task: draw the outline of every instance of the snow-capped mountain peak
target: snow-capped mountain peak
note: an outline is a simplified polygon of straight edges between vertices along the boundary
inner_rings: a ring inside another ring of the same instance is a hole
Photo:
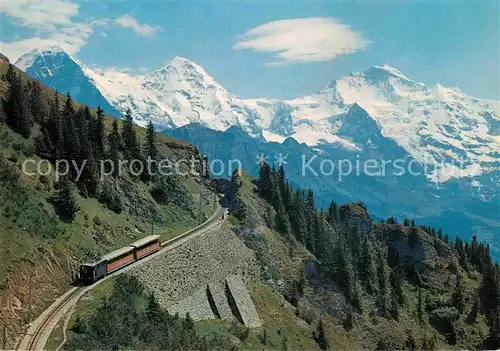
[[[370,74],[370,73],[377,74],[376,72],[383,72],[388,75],[393,77],[397,77],[406,80],[411,80],[407,77],[399,70],[386,64],[381,64],[383,65],[377,65],[370,67],[366,72],[365,70],[365,75]]]
[[[170,63],[161,69],[148,74],[144,78],[144,86],[149,89],[165,90],[163,89],[175,90],[181,88],[185,90],[192,89],[205,89],[211,85],[217,86],[219,89],[223,89],[212,77],[208,75],[202,67],[193,62],[181,57],[175,57]]]
[[[38,58],[42,58],[46,56],[62,55],[69,56],[59,45],[44,46],[46,47],[37,48],[21,56],[15,63],[17,67],[24,71],[33,65]]]
[[[63,93],[70,93],[74,99],[84,104],[94,107],[100,106],[105,112],[118,117],[122,114],[115,109],[101,93],[92,80],[87,74],[88,68],[57,45],[53,45],[36,49],[20,57],[15,64],[18,67],[34,78],[51,87]]]
[[[145,75],[136,75],[109,70],[97,72],[85,66],[56,47],[36,51],[22,57],[18,63],[27,73],[62,92],[71,90],[73,96],[80,94],[76,99],[91,106],[102,105],[122,112],[130,108],[136,121],[142,125],[151,120],[160,128],[175,128],[195,122],[216,130],[226,130],[235,125],[254,136],[280,142],[289,137],[317,148],[324,144],[336,144],[348,150],[361,152],[369,139],[372,150],[375,140],[392,139],[412,157],[424,163],[435,163],[442,171],[436,174],[436,180],[445,180],[458,175],[450,175],[448,171],[454,169],[453,163],[462,162],[467,166],[479,165],[482,172],[499,169],[500,131],[499,102],[476,99],[466,95],[456,88],[447,88],[437,84],[430,87],[409,78],[397,69],[387,65],[372,66],[364,71],[350,74],[335,81],[318,93],[287,101],[271,99],[242,99],[230,93],[199,65],[185,58],[176,57],[163,68]]]

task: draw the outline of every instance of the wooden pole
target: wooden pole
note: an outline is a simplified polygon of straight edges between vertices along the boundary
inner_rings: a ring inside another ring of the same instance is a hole
[[[199,198],[199,222],[201,225],[202,221],[202,194],[200,191]]]
[[[216,209],[216,201],[217,203],[216,198],[217,198],[216,193],[217,192],[216,187],[215,179],[213,179],[213,192],[214,200],[213,198],[214,203],[213,204],[213,208]]]
[[[5,322],[5,320],[3,320],[3,337],[2,346],[2,350],[7,350],[7,330]]]
[[[31,321],[32,309],[32,276],[30,273],[29,280],[29,287],[28,304],[28,323],[32,322]]]
[[[151,235],[155,234],[154,233],[154,213],[152,213],[151,218]]]

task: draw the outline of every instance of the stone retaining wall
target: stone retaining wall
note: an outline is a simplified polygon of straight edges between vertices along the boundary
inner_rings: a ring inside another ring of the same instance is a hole
[[[259,275],[254,252],[246,247],[242,241],[236,236],[227,223],[222,224],[193,239],[154,258],[135,268],[131,269],[130,274],[135,275],[144,285],[148,290],[154,293],[162,307],[167,308],[169,312],[184,315],[188,312],[194,320],[217,318],[229,319],[235,317],[228,304],[228,297],[225,290],[227,285],[226,278],[230,277],[229,281],[233,296],[239,306],[248,314],[248,309],[255,309],[244,284]],[[249,318],[250,324],[255,325],[254,319]]]

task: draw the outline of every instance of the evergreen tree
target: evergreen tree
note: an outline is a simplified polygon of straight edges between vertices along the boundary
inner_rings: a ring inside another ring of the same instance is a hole
[[[105,150],[104,143],[105,134],[104,119],[104,112],[99,106],[97,109],[96,119],[94,121],[92,131],[92,142],[94,147],[95,157],[99,160],[103,158]]]
[[[328,212],[328,220],[331,225],[333,225],[337,223],[338,219],[338,206],[335,201],[332,201],[329,207]]]
[[[411,330],[408,330],[407,333],[406,347],[408,351],[413,351],[417,350],[417,344],[415,339]]]
[[[391,290],[389,296],[389,313],[392,319],[397,320],[399,320],[399,308],[397,300],[397,298],[395,295],[394,290]]]
[[[30,99],[30,112],[35,122],[40,124],[44,122],[48,116],[46,115],[48,114],[47,107],[44,100],[42,96],[42,91],[40,83],[33,81],[31,86]]]
[[[495,264],[489,262],[488,268],[484,269],[483,277],[479,291],[479,295],[481,302],[482,311],[488,319],[488,323],[490,327],[490,331],[492,331],[496,328],[500,328],[496,323],[497,318],[500,313],[500,282],[498,268]],[[479,247],[476,243],[474,246]]]
[[[422,345],[421,349],[427,351],[436,350],[437,342],[435,333],[429,336],[426,330],[424,337],[423,342],[422,340]]]
[[[314,339],[317,344],[321,350],[329,350],[330,348],[328,340],[327,340],[325,331],[323,321],[324,320],[320,319],[315,332],[313,334]]]
[[[4,108],[3,102],[0,98],[0,123],[5,123],[6,119]]]
[[[7,72],[6,77],[9,86],[7,94],[7,98],[3,106],[4,108],[6,122],[12,130],[26,138],[29,138],[33,121],[29,108],[28,100],[25,89],[23,89],[20,75],[15,72],[13,66],[9,64],[9,68]]]
[[[65,105],[63,111],[63,119],[62,117],[63,125],[63,145],[64,149],[62,155],[68,160],[75,160],[79,158],[80,151],[79,146],[79,137],[77,133],[75,122],[75,113],[72,100],[70,94],[68,93]]]
[[[122,148],[122,142],[118,127],[117,119],[113,119],[112,129],[108,137],[109,153],[109,158],[113,163],[113,176],[116,176],[118,173],[118,164],[120,156],[120,151]]]
[[[148,296],[146,308],[146,315],[149,321],[150,322],[154,324],[159,323],[161,319],[162,313],[163,313],[160,306],[155,297],[154,293],[150,293]]]
[[[397,221],[395,217],[392,216],[387,219],[387,224],[397,224]]]
[[[378,306],[380,313],[384,316],[389,316],[390,307],[389,284],[388,267],[383,256],[379,255],[377,272],[378,286],[379,287],[378,292]]]
[[[461,271],[457,270],[456,275],[456,283],[454,291],[452,297],[452,305],[457,308],[457,310],[461,313],[463,313],[465,308],[465,302],[464,289],[461,281],[460,272]]]
[[[64,156],[64,140],[63,125],[63,121],[60,109],[59,100],[59,95],[56,90],[53,102],[51,107],[50,118],[48,124],[48,128],[52,144],[54,148],[54,159],[62,159]]]
[[[270,198],[272,191],[272,182],[271,167],[265,162],[263,162],[260,166],[259,174],[258,189],[261,194],[265,199],[269,200],[272,198]]]
[[[365,289],[368,294],[372,294],[376,293],[377,287],[376,276],[377,278],[377,271],[375,263],[373,256],[373,251],[371,243],[366,235],[363,237],[362,244],[362,251],[358,266],[359,277],[361,282]]]
[[[293,193],[289,212],[291,223],[295,237],[301,244],[305,245],[306,241],[307,233],[307,225],[305,217],[305,208],[301,193],[298,190]]]
[[[443,237],[443,233],[442,228],[438,228],[437,232],[437,236],[439,240],[440,238],[442,241]],[[432,230],[435,231],[434,227]]]
[[[76,213],[79,209],[79,207],[73,193],[71,182],[69,181],[68,177],[62,177],[58,183],[58,189],[55,195],[52,199],[52,201],[57,212],[61,219],[68,222],[72,222],[74,220]]]
[[[337,281],[344,289],[346,300],[354,307],[360,311],[362,310],[362,302],[361,295],[352,262],[348,247],[347,246],[342,239],[339,240],[338,255],[336,266]]]
[[[393,292],[393,296],[396,301],[398,305],[403,306],[405,301],[404,295],[402,287],[403,281],[405,276],[404,271],[403,265],[399,262],[391,269],[390,276],[390,280],[391,288]]]
[[[136,158],[137,154],[136,150],[138,149],[137,141],[137,137],[134,128],[133,129],[134,124],[130,109],[127,109],[126,113],[125,118],[122,125],[122,133],[121,133],[123,144],[124,150],[123,150],[125,158],[129,160]]]
[[[417,309],[417,315],[419,324],[422,325],[424,324],[425,308],[424,304],[424,300],[422,290],[419,286],[418,288],[418,292]]]
[[[145,151],[146,157],[148,157],[152,160],[156,160],[158,156],[158,151],[156,137],[154,129],[154,127],[151,121],[150,120],[147,127],[146,136]]]

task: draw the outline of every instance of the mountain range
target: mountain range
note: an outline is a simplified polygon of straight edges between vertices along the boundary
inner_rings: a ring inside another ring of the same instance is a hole
[[[442,223],[445,229],[467,236],[473,233],[493,243],[500,238],[500,221],[498,217],[500,172],[500,102],[473,98],[454,88],[448,88],[437,84],[431,87],[408,78],[400,71],[387,65],[373,66],[362,72],[353,73],[332,82],[318,93],[290,100],[280,100],[268,98],[246,99],[230,93],[200,66],[184,58],[176,57],[165,67],[144,75],[136,75],[113,70],[91,69],[59,47],[48,47],[35,50],[22,56],[15,64],[34,78],[64,93],[69,91],[74,99],[93,107],[101,106],[108,114],[119,116],[130,107],[136,123],[143,125],[151,120],[157,128],[191,142],[211,158],[230,159],[238,158],[251,173],[256,173],[256,156],[287,154],[287,173],[295,186],[314,189],[321,206],[334,199],[341,201],[364,200],[375,215],[381,218],[389,214],[419,218],[431,224]],[[340,180],[333,175],[303,176],[300,171],[302,155],[315,158],[316,170],[321,161],[346,159],[364,161],[375,159],[379,161],[401,159],[407,164],[413,160],[421,176],[394,176],[394,172],[375,177],[362,174]],[[500,255],[500,246],[492,249]]]
[[[176,57],[167,66],[143,76],[108,70],[93,71],[58,47],[48,47],[30,52],[20,58],[16,65],[35,78],[61,91],[70,91],[75,99],[92,106],[99,105],[108,113],[116,115],[130,107],[138,124],[144,124],[151,120],[160,128],[176,128],[192,123],[198,123],[215,130],[226,130],[232,126],[238,126],[254,137],[261,137],[268,141],[282,142],[289,136],[312,147],[336,144],[348,149],[359,151],[364,146],[355,140],[361,130],[369,134],[376,132],[395,141],[412,157],[423,163],[438,165],[429,176],[436,181],[445,181],[453,177],[475,175],[500,169],[500,102],[477,99],[466,95],[457,88],[447,88],[437,84],[432,87],[413,81],[396,69],[386,65],[371,67],[360,73],[354,73],[335,81],[316,94],[285,101],[264,98],[244,99],[230,93],[198,65],[184,58]],[[355,104],[369,113],[365,121],[346,121],[347,111]],[[460,163],[463,172],[456,171]]]

